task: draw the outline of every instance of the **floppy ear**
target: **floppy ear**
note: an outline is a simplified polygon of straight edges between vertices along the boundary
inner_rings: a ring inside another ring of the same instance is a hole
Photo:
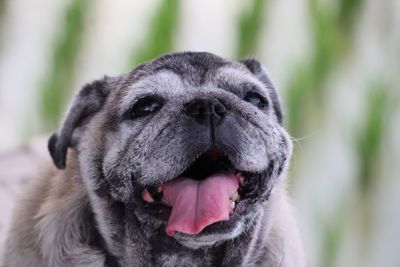
[[[64,169],[66,165],[67,148],[75,145],[72,141],[73,133],[75,138],[77,134],[74,134],[79,126],[79,128],[85,125],[92,116],[101,109],[109,93],[109,87],[108,89],[106,78],[95,81],[84,86],[75,97],[60,130],[58,134],[53,134],[48,141],[48,148],[53,161],[57,168]]]
[[[282,125],[283,123],[283,114],[280,103],[279,97],[276,91],[275,87],[269,78],[269,77],[266,70],[258,60],[254,59],[246,59],[239,61],[243,64],[261,81],[270,89],[273,108],[277,117],[278,123]]]

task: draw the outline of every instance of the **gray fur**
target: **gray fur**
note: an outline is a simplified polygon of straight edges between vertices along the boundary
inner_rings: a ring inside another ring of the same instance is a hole
[[[6,246],[4,266],[260,266],[283,267],[304,266],[303,254],[291,208],[286,195],[285,182],[287,163],[291,153],[291,140],[282,125],[282,113],[276,91],[260,63],[254,59],[240,62],[227,60],[208,53],[177,53],[164,56],[139,66],[129,73],[116,77],[108,77],[85,86],[77,95],[59,133],[52,136],[49,142],[49,150],[55,164],[60,170],[52,170],[37,181],[19,204]],[[223,150],[236,168],[248,174],[244,182],[258,187],[256,198],[239,202],[229,221],[215,223],[195,236],[178,233],[172,238],[165,234],[166,221],[151,214],[147,205],[140,197],[141,191],[146,187],[169,181],[180,174],[199,156],[213,146]],[[185,105],[198,98],[216,97],[229,111],[215,128],[215,134],[210,138],[210,126],[197,123],[183,113]],[[126,116],[138,99],[149,94],[162,98],[164,102],[160,110],[149,116],[132,119]],[[262,110],[243,100],[247,90],[254,90],[267,99],[270,104],[266,110]]]

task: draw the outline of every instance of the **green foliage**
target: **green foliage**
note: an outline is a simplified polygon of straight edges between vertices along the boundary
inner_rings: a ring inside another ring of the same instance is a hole
[[[361,8],[363,3],[363,0],[339,0],[339,4],[338,21],[343,29],[347,29],[352,30],[352,26],[354,25],[355,19]]]
[[[286,97],[288,113],[288,126],[291,133],[296,137],[300,136],[305,134],[307,124],[299,122],[300,118],[303,122],[306,118],[313,118],[316,109],[320,113],[324,113],[324,92],[326,89],[325,83],[330,74],[337,66],[346,55],[346,52],[351,43],[351,31],[355,22],[353,18],[357,13],[357,8],[361,6],[363,0],[338,0],[338,13],[333,12],[332,8],[328,8],[322,4],[317,0],[309,0],[309,8],[311,16],[310,24],[312,40],[312,54],[306,62],[298,65],[294,71],[289,83]],[[314,106],[314,110],[309,108]]]
[[[73,73],[75,61],[77,57],[81,42],[83,31],[86,13],[89,4],[89,0],[72,0],[68,6],[64,16],[63,24],[54,46],[53,51],[52,61],[50,65],[50,70],[44,81],[41,97],[41,113],[46,131],[56,127],[66,103],[69,99],[72,90],[71,86],[74,77]]]
[[[337,14],[329,7],[324,6],[322,2],[317,0],[309,0],[309,8],[311,16],[310,25],[312,40],[312,54],[304,63],[296,66],[289,83],[286,98],[287,103],[288,125],[291,134],[297,137],[308,135],[310,130],[310,121],[315,120],[317,114],[324,114],[324,97],[326,93],[326,82],[330,75],[347,55],[352,43],[352,33],[356,22],[355,18],[362,4],[362,0],[337,0]],[[386,91],[381,88],[374,91],[369,100],[369,108],[367,119],[359,137],[358,151],[360,174],[360,188],[365,192],[370,188],[374,173],[376,164],[372,164],[379,159],[379,149],[384,129],[384,108],[387,96]],[[347,211],[346,204],[338,211],[331,222],[324,224],[321,234],[323,243],[323,254],[321,266],[334,266],[338,251],[340,247],[346,224],[344,220],[343,212]],[[365,210],[365,206],[360,207]]]
[[[256,53],[257,49],[257,45],[260,37],[260,31],[262,27],[262,24],[265,18],[265,12],[266,0],[253,0],[252,5],[250,10],[241,14],[239,19],[238,30],[237,50],[236,54],[237,58],[243,58],[251,56]]]
[[[0,49],[1,49],[2,44],[4,40],[3,33],[3,29],[4,19],[6,12],[7,8],[7,4],[6,0],[0,0]]]
[[[287,124],[289,127],[291,133],[299,136],[305,134],[301,131],[304,129],[305,117],[312,113],[305,111],[312,108],[312,103],[310,103],[310,99],[312,99],[312,90],[314,81],[314,74],[311,66],[303,65],[302,67],[298,67],[295,71],[290,82],[288,94],[286,96],[287,119]]]
[[[2,18],[3,18],[5,14],[7,4],[6,6],[6,0],[0,0],[0,22],[2,22]]]
[[[286,98],[287,102],[288,116],[288,126],[291,133],[296,136],[300,136],[304,135],[308,124],[303,122],[306,118],[315,119],[313,116],[316,110],[323,111],[324,97],[324,92],[325,88],[324,84],[330,73],[334,68],[341,54],[340,45],[337,27],[330,11],[323,8],[311,2],[310,7],[312,18],[312,22],[311,27],[313,52],[310,57],[308,62],[297,66],[290,80]]]
[[[149,27],[149,34],[146,41],[144,43],[138,50],[134,52],[131,61],[131,67],[154,58],[164,53],[170,52],[174,50],[174,38],[177,27],[178,18],[179,14],[180,4],[179,0],[167,0],[163,1],[158,11],[154,16]]]
[[[389,104],[390,103],[389,99],[390,95],[387,86],[383,84],[374,84],[372,89],[368,96],[367,102],[368,104],[365,119],[357,137],[357,149],[359,161],[359,183],[362,194],[366,196],[373,186],[373,181],[376,176],[376,169],[379,164],[380,154],[380,150],[386,126]]]
[[[312,9],[313,18],[312,29],[312,33],[314,50],[314,54],[311,59],[312,63],[311,65],[314,76],[314,81],[315,85],[313,89],[315,93],[318,97],[323,89],[323,84],[328,76],[329,72],[333,69],[335,62],[340,54],[340,45],[338,41],[340,40],[337,35],[337,27],[330,11],[315,5]]]
[[[328,220],[321,223],[320,225],[324,226],[322,232],[322,238],[323,242],[322,245],[323,247],[322,252],[323,254],[321,258],[322,262],[319,266],[330,267],[336,266],[337,252],[338,252],[337,248],[340,247],[341,243],[343,239],[343,234],[346,228],[348,218],[349,218],[348,210],[348,206],[345,202],[343,206],[347,208],[341,209],[337,211],[337,215],[334,220]]]

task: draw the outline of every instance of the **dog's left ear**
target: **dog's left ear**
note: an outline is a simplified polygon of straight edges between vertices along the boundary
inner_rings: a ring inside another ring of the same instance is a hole
[[[60,130],[58,134],[53,134],[48,141],[48,149],[55,165],[60,169],[64,169],[66,165],[67,148],[72,146],[77,142],[72,139],[78,139],[85,126],[95,113],[96,113],[102,108],[109,93],[109,88],[107,84],[106,78],[95,81],[84,86],[75,97]]]
[[[283,123],[283,114],[280,103],[279,97],[276,91],[275,87],[269,78],[269,77],[266,70],[258,60],[254,59],[247,59],[239,61],[243,64],[262,82],[265,84],[268,89],[270,89],[273,108],[275,112],[277,119],[278,123],[282,125]]]

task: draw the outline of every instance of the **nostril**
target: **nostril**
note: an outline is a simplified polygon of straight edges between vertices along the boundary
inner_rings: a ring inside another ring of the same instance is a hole
[[[185,108],[185,113],[190,116],[195,116],[199,114],[199,106],[193,105],[186,105]]]
[[[218,117],[221,118],[226,114],[228,110],[227,109],[217,98],[199,98],[201,99],[196,99],[189,103],[185,105],[184,110],[184,111],[187,115],[196,119],[202,121],[208,118],[213,115]]]
[[[227,109],[226,108],[223,104],[219,102],[219,104],[218,102],[215,106],[214,104],[214,112],[218,115],[222,117],[223,116],[227,113]]]
[[[201,116],[207,112],[206,108],[208,106],[204,99],[199,99],[190,103],[185,106],[185,113],[190,116],[194,117]]]

